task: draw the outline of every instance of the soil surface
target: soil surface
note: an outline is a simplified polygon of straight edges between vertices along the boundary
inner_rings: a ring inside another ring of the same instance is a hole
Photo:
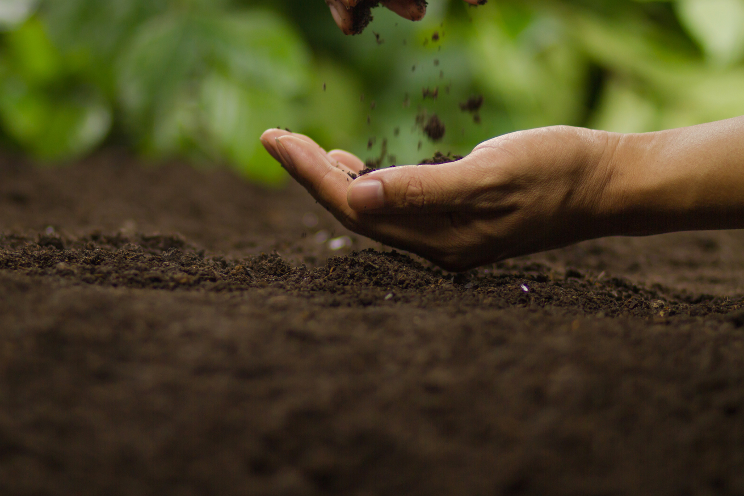
[[[603,239],[454,275],[345,231],[296,184],[275,192],[249,185],[225,170],[201,171],[176,164],[155,168],[136,165],[123,155],[110,153],[64,169],[36,169],[11,159],[0,159],[0,495],[643,495],[744,495],[744,233],[736,231],[671,234],[657,237]]]

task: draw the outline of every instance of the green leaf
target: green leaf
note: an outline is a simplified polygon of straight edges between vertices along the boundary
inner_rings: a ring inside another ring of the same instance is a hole
[[[259,133],[268,127],[294,120],[293,115],[301,113],[289,104],[308,89],[310,55],[300,37],[275,14],[260,10],[249,10],[238,14],[196,15],[190,12],[174,12],[153,19],[141,27],[125,52],[119,66],[118,83],[121,104],[127,118],[128,127],[138,139],[143,150],[156,155],[183,153],[213,160],[226,160],[253,178],[266,182],[275,182],[285,177],[277,165],[266,162],[254,163]]]
[[[6,36],[7,50],[0,55],[0,121],[5,132],[13,139],[36,157],[47,160],[65,159],[82,155],[101,143],[110,130],[112,119],[111,107],[93,86],[81,84],[77,81],[68,61],[51,43],[41,23],[36,18],[32,18]]]
[[[6,38],[7,46],[7,55],[11,60],[12,68],[15,73],[26,80],[31,84],[39,85],[51,82],[63,75],[64,71],[63,66],[64,62],[60,54],[51,42],[41,22],[33,17],[18,28],[7,34]]]
[[[544,126],[554,124],[576,124],[583,109],[583,77],[586,61],[580,52],[568,42],[568,26],[555,16],[542,14],[531,16],[527,13],[517,15],[515,5],[507,9],[498,4],[489,10],[485,10],[472,21],[479,35],[473,39],[473,46],[470,51],[471,65],[483,86],[490,89],[493,95],[503,101],[517,127],[524,128]],[[528,25],[523,25],[524,19],[531,19]],[[516,27],[522,30],[517,37]]]
[[[0,84],[0,120],[7,133],[36,157],[46,160],[58,160],[79,156],[91,150],[102,141],[110,129],[112,117],[108,104],[94,94],[78,94],[72,93],[56,98],[42,90],[30,87],[23,81],[17,78],[6,78]]]

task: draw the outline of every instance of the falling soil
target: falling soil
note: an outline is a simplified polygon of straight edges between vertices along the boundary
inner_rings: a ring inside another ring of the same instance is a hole
[[[416,126],[420,127],[428,138],[433,142],[440,141],[444,136],[446,129],[444,124],[436,114],[429,115],[426,109],[420,108],[415,118]],[[421,147],[421,143],[419,143],[419,150]]]
[[[466,101],[459,104],[460,108],[463,112],[467,112],[474,113],[479,111],[483,104],[484,100],[483,95],[473,95]]]
[[[744,232],[736,231],[673,234],[647,238],[607,238],[454,275],[348,232],[296,184],[271,192],[246,184],[226,170],[198,171],[183,166],[141,167],[124,156],[110,153],[65,169],[33,169],[16,160],[0,159],[0,484],[2,495],[252,495],[389,494],[450,495],[743,494],[744,488]]]
[[[440,141],[444,137],[446,129],[444,124],[435,113],[429,117],[427,121],[423,128],[425,135],[429,137],[429,139],[435,142]]]
[[[433,90],[428,87],[422,89],[422,91],[423,99],[430,98],[435,100],[438,98],[439,88],[440,87],[435,87]]]
[[[372,9],[378,7],[382,3],[378,0],[361,0],[351,9],[352,21],[352,34],[361,34],[364,30],[373,20]],[[427,0],[414,0],[413,2],[418,10],[423,13],[426,9],[427,5]],[[383,44],[385,40],[381,40],[379,34],[375,33],[375,37],[378,44]]]
[[[370,172],[373,170],[379,169],[382,165],[385,159],[388,155],[388,143],[386,138],[383,138],[379,157],[367,159],[365,163],[365,169]],[[363,171],[359,173],[362,175],[369,172]],[[369,142],[374,144],[373,139]],[[372,148],[368,145],[368,149]]]

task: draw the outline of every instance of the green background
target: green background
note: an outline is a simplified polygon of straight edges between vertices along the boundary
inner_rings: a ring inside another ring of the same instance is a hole
[[[395,163],[414,163],[438,150],[465,154],[482,140],[515,130],[557,124],[570,124],[622,132],[645,132],[744,115],[744,0],[633,1],[629,0],[494,0],[476,9],[459,0],[431,0],[426,20],[412,24],[383,9],[375,10],[375,20],[363,35],[345,38],[337,29],[323,0],[5,0],[0,6],[0,141],[3,148],[27,154],[43,164],[63,164],[106,146],[126,147],[153,161],[184,156],[197,165],[229,164],[251,180],[268,185],[282,185],[286,175],[261,147],[257,137],[265,128],[280,126],[311,135],[325,148],[345,148],[366,159],[379,155],[383,137]],[[420,111],[436,112],[447,125],[447,134],[439,144],[428,143],[414,122]],[[457,105],[473,94],[484,94],[480,125]],[[439,99],[424,99],[421,89],[439,87]]]

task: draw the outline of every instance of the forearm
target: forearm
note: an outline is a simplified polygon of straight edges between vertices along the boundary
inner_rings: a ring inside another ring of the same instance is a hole
[[[616,136],[612,158],[613,179],[608,185],[608,195],[613,198],[611,215],[614,234],[631,235],[647,235],[673,231],[744,228],[744,116],[734,119],[696,126],[654,133]]]

